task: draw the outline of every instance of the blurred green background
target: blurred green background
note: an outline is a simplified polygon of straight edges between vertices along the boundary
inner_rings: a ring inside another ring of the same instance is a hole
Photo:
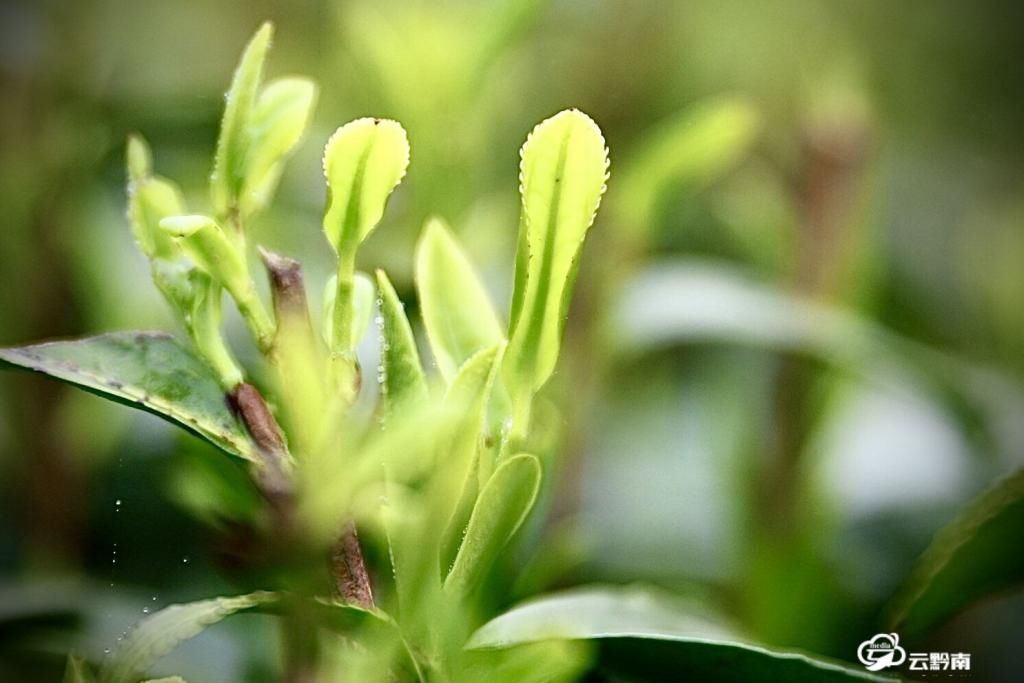
[[[254,240],[300,258],[317,283],[333,265],[319,228],[324,196],[319,154],[335,126],[362,115],[396,118],[408,129],[413,155],[409,175],[361,256],[362,268],[385,267],[414,311],[411,247],[426,217],[439,213],[454,225],[502,309],[507,311],[518,212],[517,151],[532,125],[562,108],[577,106],[600,123],[612,153],[610,188],[584,257],[553,400],[563,407],[556,450],[564,455],[558,484],[525,546],[515,597],[589,581],[649,581],[723,605],[759,639],[852,660],[858,643],[880,630],[886,604],[936,530],[988,482],[1024,463],[1024,56],[1019,3],[612,0],[179,1],[173,2],[3,0],[0,17],[0,346],[121,329],[173,327],[124,220],[123,146],[127,133],[141,131],[154,147],[156,168],[199,197],[205,188],[225,89],[244,41],[264,18],[277,24],[269,74],[307,73],[322,87],[312,132],[287,170],[275,206],[254,226]],[[213,451],[156,420],[32,375],[0,376],[0,678],[55,681],[69,647],[98,655],[144,612],[172,602],[232,591],[232,514],[242,518],[251,502],[231,484],[242,476]],[[1019,680],[1024,597],[1016,592],[977,605],[914,647],[971,653],[978,680]],[[168,658],[166,669],[200,681],[268,680],[276,641],[264,617],[246,616],[212,629]]]

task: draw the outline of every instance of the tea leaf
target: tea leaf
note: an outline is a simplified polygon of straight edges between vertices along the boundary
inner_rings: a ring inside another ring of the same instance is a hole
[[[644,143],[638,155],[627,164],[618,182],[622,222],[640,232],[647,232],[653,223],[658,203],[671,186],[694,186],[712,181],[734,165],[750,148],[758,133],[760,121],[758,112],[749,101],[733,98],[706,101],[685,111],[656,128]]]
[[[906,634],[918,634],[948,618],[977,600],[1021,584],[1024,579],[1024,555],[1016,551],[1024,531],[1024,470],[1020,470],[992,487],[969,504],[957,519],[939,532],[933,542],[921,557],[904,590],[895,603],[893,624]]]
[[[216,213],[220,217],[228,216],[237,209],[245,180],[247,158],[249,151],[249,128],[257,98],[264,63],[273,33],[273,26],[269,22],[262,25],[247,45],[234,74],[231,86],[226,96],[226,103],[217,145],[214,167],[211,177],[211,197]]]
[[[324,231],[332,245],[339,254],[354,254],[356,248],[381,220],[388,198],[404,177],[409,163],[409,146],[405,130],[395,121],[385,119],[363,118],[346,124],[337,130],[326,145],[323,162],[324,171],[328,186],[328,204],[324,219]]]
[[[128,172],[128,214],[135,239],[143,253],[150,259],[176,260],[182,254],[168,234],[159,228],[160,221],[166,217],[185,213],[185,204],[180,189],[172,182],[152,175],[152,162],[149,149],[142,137],[133,135],[129,138],[126,152]]]
[[[578,256],[585,236],[595,217],[608,175],[609,159],[604,139],[599,128],[588,116],[576,110],[565,110],[536,126],[523,146],[520,176],[522,208],[510,329],[509,370],[513,385],[538,390],[552,374],[557,360],[564,323],[578,265]]]
[[[451,414],[459,416],[453,424],[450,436],[443,445],[442,457],[450,462],[456,475],[463,474],[463,484],[453,511],[441,536],[439,558],[443,577],[453,565],[474,508],[480,487],[492,474],[491,452],[482,443],[484,421],[492,388],[501,360],[504,345],[500,344],[478,352],[463,364],[447,392],[444,401]],[[446,495],[445,504],[452,498]]]
[[[599,670],[626,676],[631,680],[658,681],[682,679],[708,681],[786,681],[809,683],[837,681],[891,681],[886,678],[800,653],[769,648],[738,637],[729,626],[692,608],[673,606],[673,598],[659,591],[634,587],[589,587],[565,592],[529,601],[488,622],[473,634],[467,646],[472,649],[505,648],[530,643],[557,640],[595,640],[600,644]]]
[[[464,595],[472,590],[483,579],[500,552],[523,523],[533,506],[540,488],[542,472],[539,460],[534,455],[520,454],[504,460],[481,491],[466,529],[466,534],[452,567],[444,582],[445,590]]]
[[[333,349],[344,354],[351,353],[354,347],[351,332],[353,309],[353,277],[356,251],[359,245],[381,220],[387,201],[404,176],[409,162],[409,146],[405,131],[398,122],[382,119],[363,118],[351,122],[338,129],[326,145],[323,164],[328,187],[328,201],[323,223],[324,231],[339,257],[338,263],[332,332]]]
[[[381,350],[382,386],[382,397],[385,417],[406,403],[420,402],[427,399],[427,384],[412,331],[402,304],[385,272],[379,269],[376,274],[380,298],[381,332],[383,341]]]
[[[444,403],[450,414],[460,416],[454,427],[451,441],[444,445],[447,449],[446,457],[460,463],[468,463],[477,449],[482,437],[482,429],[498,366],[501,360],[504,349],[504,341],[478,352],[468,359],[459,369],[444,397]]]
[[[168,335],[154,332],[118,332],[76,341],[54,342],[22,347],[0,349],[0,364],[36,371],[64,381],[110,399],[151,412],[204,438],[228,453],[254,462],[258,461],[254,446],[229,410],[217,378],[206,364]]]
[[[260,93],[253,110],[247,132],[250,138],[247,152],[243,185],[239,202],[243,214],[253,214],[266,206],[276,189],[284,164],[302,138],[309,123],[316,98],[316,86],[309,79],[293,77],[279,79],[268,84]]]
[[[221,597],[185,604],[169,606],[140,621],[115,648],[102,668],[99,678],[100,683],[132,683],[138,679],[137,675],[147,670],[157,661],[184,641],[197,635],[206,628],[235,613],[272,602],[278,598],[271,592],[256,592],[251,594],[234,597]]]
[[[442,577],[453,567],[455,560],[463,541],[463,537],[469,523],[480,489],[478,471],[479,463],[477,458],[473,458],[471,465],[465,476],[461,490],[452,513],[441,535],[438,554],[439,566]]]
[[[213,218],[202,215],[176,215],[163,218],[159,224],[161,230],[179,241],[184,250],[197,265],[212,276],[233,294],[245,290],[249,285],[250,280],[248,268],[244,255],[236,247]]]
[[[563,641],[530,643],[507,649],[480,649],[464,651],[462,655],[463,660],[454,680],[460,683],[476,683],[489,680],[522,683],[572,683],[587,679],[585,675],[591,664],[593,646],[585,641]]]
[[[314,452],[297,472],[302,479],[298,513],[313,540],[322,541],[336,536],[339,519],[352,518],[354,502],[358,493],[379,488],[386,478],[397,485],[421,479],[432,469],[437,441],[440,436],[450,431],[452,423],[458,416],[452,415],[441,402],[426,402],[397,413],[382,431],[375,424],[360,442],[358,433],[345,432],[346,444],[352,444],[351,449],[340,458],[335,450]]]
[[[230,293],[262,351],[266,354],[272,347],[275,331],[275,324],[265,309],[253,283],[244,251],[236,241],[232,240],[217,221],[210,217],[202,215],[183,215],[164,218],[160,222],[160,228],[177,239],[179,243],[192,260]]]
[[[434,218],[427,222],[417,247],[416,260],[416,278],[422,315],[433,354],[440,372],[447,382],[452,381],[459,367],[480,350],[495,345],[504,339],[502,329],[488,295],[472,265],[452,234],[440,219]]]

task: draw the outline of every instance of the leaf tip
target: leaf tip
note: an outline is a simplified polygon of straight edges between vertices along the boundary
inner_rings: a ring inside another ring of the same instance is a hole
[[[323,171],[329,187],[331,183],[331,168],[340,152],[344,150],[345,143],[360,136],[385,136],[393,142],[400,153],[398,169],[395,175],[393,187],[397,187],[406,174],[410,159],[410,148],[406,131],[400,123],[391,119],[371,117],[363,117],[349,122],[339,127],[331,136],[326,144],[322,161]]]
[[[152,174],[152,157],[150,149],[144,138],[139,133],[130,133],[127,139],[126,146],[126,164],[130,181],[139,182]]]
[[[162,218],[159,222],[159,227],[170,234],[175,237],[187,237],[205,228],[216,225],[214,221],[210,217],[202,215],[178,215]]]

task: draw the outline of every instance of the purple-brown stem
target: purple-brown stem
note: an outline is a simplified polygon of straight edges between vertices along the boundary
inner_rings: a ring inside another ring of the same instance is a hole
[[[297,261],[260,247],[259,252],[269,275],[279,335],[288,331],[297,331],[303,353],[316,354],[315,338],[310,321],[301,264]],[[359,542],[355,524],[349,520],[332,548],[330,560],[334,585],[339,595],[347,602],[370,608],[374,604],[371,584]]]

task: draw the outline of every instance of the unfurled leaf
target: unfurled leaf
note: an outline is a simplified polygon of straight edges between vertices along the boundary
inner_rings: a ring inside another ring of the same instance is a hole
[[[434,357],[441,373],[447,382],[451,382],[459,367],[474,354],[503,340],[504,335],[490,299],[477,274],[456,240],[441,220],[434,218],[427,222],[417,247],[416,260],[416,278],[422,315]]]
[[[208,275],[191,263],[173,235],[161,226],[162,222],[184,213],[185,205],[179,189],[173,183],[153,176],[150,151],[140,136],[131,136],[128,141],[127,160],[129,181],[128,188],[129,216],[134,234],[141,249],[149,259],[153,281],[184,324],[197,349],[218,375],[223,388],[230,389],[242,380],[242,374],[225,344],[221,334],[221,289]]]
[[[443,577],[453,566],[460,547],[480,491],[480,487],[478,470],[479,466],[478,458],[474,457],[469,470],[465,474],[463,485],[458,497],[451,515],[441,535],[438,553],[439,569]]]
[[[640,232],[648,231],[654,218],[658,202],[671,186],[691,187],[711,181],[736,164],[738,159],[747,152],[755,139],[759,128],[759,114],[748,101],[732,98],[724,98],[703,103],[678,115],[653,131],[637,155],[626,165],[618,181],[622,223]]]
[[[249,128],[252,122],[265,60],[274,29],[270,23],[264,23],[249,42],[235,71],[231,86],[226,96],[226,102],[219,135],[213,172],[211,176],[211,196],[216,213],[220,217],[227,216],[237,210],[245,179],[247,159],[250,145]]]
[[[474,589],[485,576],[500,552],[523,523],[533,506],[540,487],[542,472],[539,460],[534,455],[520,454],[508,458],[501,462],[479,495],[466,529],[466,533],[444,585],[446,590],[455,594],[464,595]]]
[[[159,226],[164,233],[179,241],[183,249],[196,264],[213,277],[232,293],[243,290],[249,285],[249,274],[244,255],[227,236],[221,227],[213,218],[202,215],[177,215],[166,217],[160,221]]]
[[[339,254],[353,254],[356,248],[381,220],[387,201],[404,176],[409,163],[409,146],[405,131],[399,123],[388,119],[363,118],[351,122],[338,129],[326,145],[323,162],[324,171],[328,186],[328,204],[324,219],[324,231],[332,245]]]
[[[244,251],[238,242],[232,240],[212,217],[201,215],[169,216],[160,221],[160,229],[174,237],[192,260],[216,282],[231,294],[261,349],[266,353],[272,346],[276,328],[265,309],[255,289]]]
[[[160,221],[169,216],[185,213],[184,199],[178,187],[168,180],[153,176],[151,155],[148,147],[142,137],[133,135],[129,138],[126,152],[128,172],[128,213],[133,233],[140,248],[148,258],[174,260],[182,255],[170,236],[159,228]]]
[[[932,544],[921,557],[904,591],[898,598],[894,611],[893,625],[907,635],[922,633],[980,599],[1021,585],[1024,581],[1024,556],[1019,551],[1020,540],[1024,535],[1024,469],[995,485],[970,503],[956,520],[939,532]]]
[[[291,77],[273,81],[263,88],[254,107],[247,131],[249,138],[243,185],[239,201],[242,213],[251,215],[265,207],[274,193],[285,162],[302,138],[309,123],[316,98],[316,87],[312,81],[304,78]]]
[[[427,399],[428,388],[411,327],[405,314],[403,305],[384,271],[378,270],[376,274],[380,305],[382,346],[381,351],[381,388],[385,416],[390,414],[404,404],[421,402]]]
[[[169,606],[140,621],[118,644],[104,664],[99,677],[100,683],[133,683],[157,661],[184,641],[196,636],[206,628],[235,613],[273,602],[277,598],[273,593],[258,592],[236,597],[222,597],[185,604]]]
[[[520,176],[522,208],[510,329],[510,342],[506,377],[521,390],[536,391],[547,381],[555,367],[583,240],[595,217],[608,175],[608,154],[601,131],[589,117],[577,110],[565,110],[536,126],[523,146]]]
[[[0,349],[0,363],[43,373],[116,401],[151,412],[193,432],[229,453],[256,462],[255,448],[230,411],[218,379],[206,364],[167,334],[153,332],[120,332],[75,341],[47,343],[23,347]]]
[[[632,681],[700,680],[712,683],[719,681],[786,681],[801,683],[892,680],[833,662],[800,653],[765,647],[738,636],[731,627],[695,608],[689,608],[661,591],[634,587],[594,587],[574,590],[530,601],[488,622],[471,637],[467,647],[472,649],[503,648],[554,640],[593,640],[600,644],[598,671],[625,676]]]
[[[353,278],[357,248],[380,221],[389,197],[404,176],[409,162],[409,146],[405,131],[397,122],[384,119],[363,118],[351,122],[338,129],[326,145],[323,162],[328,188],[328,198],[323,225],[325,234],[339,256],[331,336],[333,349],[340,354],[351,354],[354,348],[351,332],[354,304]]]
[[[462,365],[447,391],[444,401],[452,414],[460,416],[453,423],[450,436],[443,441],[440,456],[453,465],[453,472],[463,474],[463,484],[452,513],[441,536],[439,557],[442,577],[453,564],[474,508],[482,483],[490,477],[493,470],[492,453],[486,448],[483,430],[489,400],[492,394],[492,388],[502,359],[503,343],[478,352]]]
[[[489,401],[504,349],[504,341],[477,352],[463,364],[449,386],[443,401],[450,413],[461,416],[454,427],[451,440],[443,445],[445,452],[441,456],[462,463],[469,463],[483,438],[483,427]]]

